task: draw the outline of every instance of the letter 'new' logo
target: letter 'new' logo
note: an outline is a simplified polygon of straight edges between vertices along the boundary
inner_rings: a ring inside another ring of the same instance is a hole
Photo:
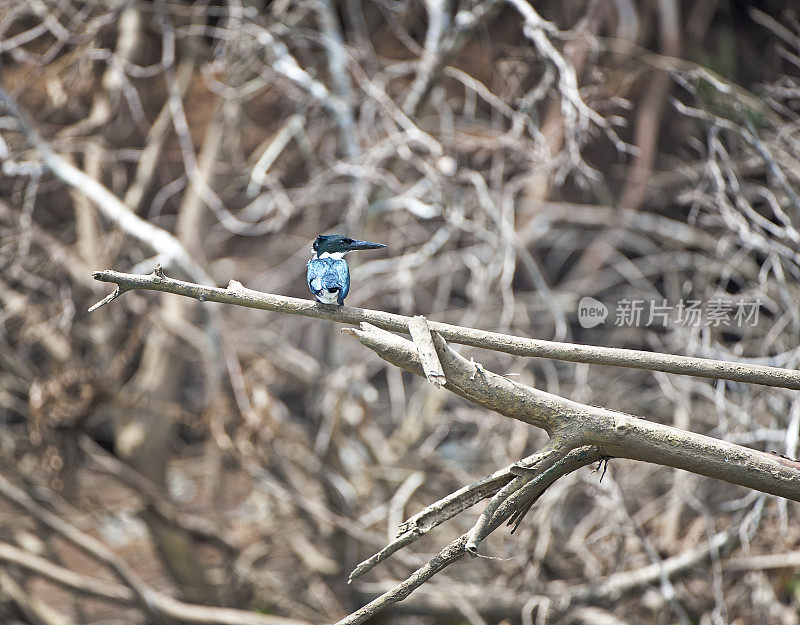
[[[608,315],[608,308],[601,302],[591,297],[584,297],[579,301],[578,308],[578,320],[581,327],[588,329],[604,323]]]

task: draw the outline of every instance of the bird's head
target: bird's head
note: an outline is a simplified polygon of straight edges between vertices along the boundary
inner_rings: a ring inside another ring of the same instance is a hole
[[[357,240],[341,235],[319,235],[312,246],[318,257],[324,253],[331,254],[343,254],[352,251],[361,250],[376,249],[386,247],[386,245],[372,242]]]

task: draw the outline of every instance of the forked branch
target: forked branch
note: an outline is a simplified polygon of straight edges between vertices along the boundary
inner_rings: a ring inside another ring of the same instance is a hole
[[[652,422],[627,414],[576,402],[506,379],[461,356],[451,349],[442,336],[434,332],[434,343],[447,380],[445,387],[479,405],[504,415],[546,429],[562,453],[586,445],[596,445],[604,456],[639,460],[685,470],[800,502],[800,462],[676,428]],[[423,374],[416,348],[411,341],[363,323],[360,329],[347,331],[385,360],[419,375]]]

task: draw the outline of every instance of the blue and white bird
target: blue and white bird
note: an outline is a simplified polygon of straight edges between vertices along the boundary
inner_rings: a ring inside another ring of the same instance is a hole
[[[345,254],[351,251],[384,248],[384,244],[356,240],[340,235],[319,235],[312,246],[314,257],[308,262],[307,279],[308,286],[318,302],[325,304],[335,304],[342,306],[350,288],[350,277],[348,264],[344,258]]]

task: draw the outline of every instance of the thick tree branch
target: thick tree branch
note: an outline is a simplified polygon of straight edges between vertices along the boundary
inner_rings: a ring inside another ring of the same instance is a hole
[[[480,405],[510,417],[544,428],[553,436],[563,437],[573,449],[583,445],[597,445],[606,456],[639,460],[685,470],[800,502],[800,462],[665,425],[651,422],[627,414],[576,402],[514,382],[486,370],[477,363],[467,360],[449,348],[441,335],[434,333],[433,338],[447,380],[446,387]],[[414,343],[366,324],[361,329],[351,331],[360,341],[383,358],[414,373],[423,375]]]
[[[520,337],[453,325],[429,320],[428,326],[450,342],[522,356],[640,369],[800,390],[800,371],[750,364],[626,349],[584,345]],[[345,306],[335,307],[320,305],[312,301],[260,292],[246,288],[232,280],[227,288],[209,287],[170,278],[162,274],[138,275],[107,270],[92,273],[95,280],[116,284],[121,292],[135,289],[154,290],[190,297],[203,301],[211,301],[330,320],[351,325],[367,322],[384,330],[408,333],[412,317],[385,312]]]

